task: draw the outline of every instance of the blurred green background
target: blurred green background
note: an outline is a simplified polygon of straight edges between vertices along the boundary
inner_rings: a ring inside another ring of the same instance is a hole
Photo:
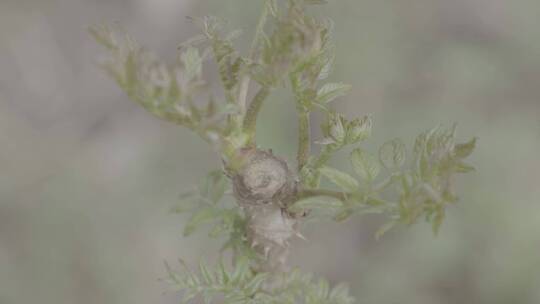
[[[184,16],[219,15],[230,21],[232,28],[244,27],[246,36],[250,34],[262,0],[0,0],[0,303],[80,304],[109,303],[178,303],[178,296],[156,279],[164,276],[163,260],[175,261],[178,256],[193,264],[200,256],[212,258],[219,244],[208,242],[205,236],[181,238],[182,217],[168,213],[181,193],[221,162],[194,134],[153,118],[133,103],[95,66],[102,53],[86,32],[87,26],[104,21],[117,21],[143,44],[172,62],[177,43],[193,35],[197,29]],[[332,79],[353,84],[352,93],[335,105],[350,117],[372,113],[375,121],[373,147],[396,136],[412,141],[415,135],[440,123],[448,125],[458,121],[461,141],[477,135],[481,140],[472,160],[478,172],[460,178],[461,203],[451,209],[437,239],[426,225],[397,229],[376,243],[372,235],[382,221],[376,217],[356,218],[344,224],[327,222],[305,227],[306,242],[295,242],[292,264],[328,277],[332,282],[349,281],[359,303],[400,304],[479,304],[540,304],[540,7],[539,0],[334,0],[331,5],[316,10],[335,19],[337,58]],[[259,133],[261,144],[294,160],[296,122],[290,95],[278,94],[264,107]],[[336,166],[347,166],[345,161],[334,160]]]

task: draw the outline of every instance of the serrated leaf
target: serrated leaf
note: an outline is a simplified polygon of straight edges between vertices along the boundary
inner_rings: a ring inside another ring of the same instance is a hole
[[[341,188],[346,191],[354,192],[358,189],[359,185],[357,180],[353,177],[347,173],[338,170],[330,167],[323,167],[319,169],[320,173],[327,178],[332,182]]]
[[[326,124],[323,125],[323,132],[328,136],[335,140],[337,143],[341,143],[345,140],[346,132],[344,120],[345,120],[340,114],[334,113],[329,113],[328,115]]]
[[[474,150],[476,146],[477,139],[476,137],[470,140],[470,141],[463,144],[459,144],[455,145],[454,152],[456,157],[462,159],[468,157]]]
[[[351,160],[353,168],[356,174],[357,174],[363,179],[369,182],[373,181],[378,175],[380,171],[380,166],[378,161],[375,157],[370,154],[359,149],[355,149],[351,154]]]
[[[329,77],[334,61],[333,53],[326,56],[326,60],[321,69],[319,73],[318,79],[321,80],[323,80]]]
[[[404,143],[399,139],[396,139],[389,141],[382,145],[379,151],[379,158],[382,164],[388,169],[394,170],[400,168],[404,163],[406,155],[406,148]]]
[[[339,97],[343,96],[350,90],[351,86],[346,84],[340,83],[329,83],[321,87],[317,92],[316,102],[322,104],[326,104],[334,100]]]

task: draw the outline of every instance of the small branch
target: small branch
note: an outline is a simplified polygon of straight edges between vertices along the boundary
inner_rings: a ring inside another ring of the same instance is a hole
[[[299,118],[298,145],[297,157],[298,169],[299,173],[306,164],[310,154],[310,115],[308,111],[300,110],[299,114]]]
[[[249,145],[254,144],[256,132],[256,126],[258,115],[261,109],[265,99],[270,95],[270,89],[265,87],[261,87],[250,103],[246,113],[244,117],[243,123],[243,127],[244,131],[248,134],[249,138]]]
[[[265,4],[259,19],[255,32],[248,57],[249,59],[254,60],[256,55],[257,50],[257,46],[260,39],[260,35],[264,28],[269,13],[267,5]],[[247,97],[249,88],[250,78],[248,74],[244,74],[240,80],[238,96],[238,103],[240,110],[240,112],[243,116],[246,112],[247,106]]]
[[[302,179],[302,183],[306,185],[309,188],[317,188],[319,184],[320,176],[320,172],[317,170],[326,164],[332,155],[333,151],[332,149],[327,146],[324,146],[321,151],[319,155],[317,156],[312,164],[310,164],[311,169],[314,171],[314,176],[307,181]]]

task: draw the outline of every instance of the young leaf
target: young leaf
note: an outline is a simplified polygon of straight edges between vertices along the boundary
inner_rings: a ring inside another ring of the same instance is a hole
[[[184,66],[184,74],[187,80],[190,81],[200,77],[202,72],[202,58],[199,53],[199,50],[193,47],[188,47],[186,51],[185,51],[179,56]]]
[[[365,152],[360,149],[355,149],[351,154],[351,160],[354,171],[363,179],[369,182],[373,181],[378,175],[380,171],[380,166],[378,160],[372,155]]]
[[[477,139],[476,137],[470,140],[470,141],[463,144],[459,144],[455,145],[454,152],[456,157],[462,159],[467,157],[474,151],[476,144]]]
[[[399,139],[395,139],[390,141],[389,141],[382,145],[379,151],[379,158],[381,162],[387,169],[394,170],[400,168],[404,164],[406,151],[405,144]]]
[[[346,133],[345,124],[345,120],[342,115],[334,113],[329,113],[326,125],[324,125],[324,133],[333,139],[338,143],[342,143],[345,139]]]
[[[361,119],[358,118],[348,123],[347,127],[346,142],[349,144],[354,144],[360,141],[363,141],[371,136],[372,128],[372,121],[371,116],[368,115]]]
[[[317,91],[316,103],[322,104],[326,104],[330,102],[339,97],[343,96],[350,90],[351,86],[346,84],[340,83],[327,83]]]
[[[327,178],[332,182],[341,188],[346,191],[354,192],[358,190],[359,185],[357,180],[353,177],[347,173],[325,166],[320,169],[320,173]]]

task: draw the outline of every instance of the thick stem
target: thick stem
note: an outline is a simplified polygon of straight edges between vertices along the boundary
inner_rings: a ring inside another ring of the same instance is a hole
[[[247,240],[252,248],[260,255],[261,260],[255,267],[257,270],[267,272],[281,272],[287,270],[287,262],[289,251],[289,243],[296,233],[298,220],[291,217],[280,208],[275,206],[260,206],[256,208],[245,208],[248,217],[247,232]]]
[[[285,210],[297,197],[297,184],[285,161],[275,156],[270,152],[247,147],[238,153],[243,159],[243,165],[232,178],[234,195],[239,205],[244,209],[247,219],[247,240],[250,246],[261,255],[262,261],[256,268],[262,271],[281,271],[286,269],[286,263],[288,252],[288,244],[290,240],[296,234],[297,219],[288,214]]]

